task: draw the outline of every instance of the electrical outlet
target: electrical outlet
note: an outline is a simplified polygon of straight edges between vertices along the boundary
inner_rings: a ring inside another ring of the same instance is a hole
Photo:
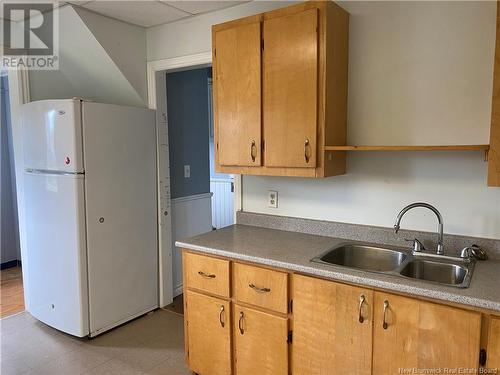
[[[277,208],[278,206],[278,191],[273,191],[269,190],[268,193],[268,206],[273,208]]]
[[[184,165],[184,177],[186,178],[190,178],[190,165]]]

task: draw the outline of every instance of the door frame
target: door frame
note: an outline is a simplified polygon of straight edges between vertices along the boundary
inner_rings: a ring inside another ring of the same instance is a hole
[[[173,299],[172,256],[173,251],[172,244],[172,227],[170,211],[171,206],[170,197],[170,178],[167,172],[167,168],[162,168],[168,158],[168,147],[166,105],[166,71],[173,70],[179,70],[212,64],[212,51],[183,56],[147,62],[148,108],[156,110],[157,148],[158,220],[158,246],[159,268],[159,306],[163,307],[171,303]],[[234,175],[234,218],[236,222],[236,212],[242,208],[242,175]]]
[[[30,101],[29,78],[29,71],[24,69],[8,69],[8,78],[10,110],[10,115],[15,168],[14,173],[16,181],[16,194],[18,217],[19,245],[20,247],[22,267],[22,277],[26,287],[29,276],[29,266],[26,251],[25,211],[24,190],[24,163],[22,134],[21,115],[21,106]],[[29,293],[24,292],[24,297],[25,311],[30,309]],[[4,45],[0,44],[0,50],[3,56]]]

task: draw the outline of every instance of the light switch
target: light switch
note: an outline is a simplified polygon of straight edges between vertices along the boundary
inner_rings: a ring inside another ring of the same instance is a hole
[[[273,208],[277,208],[278,206],[278,192],[276,191],[270,191],[272,190],[268,191],[268,206]]]
[[[190,165],[184,165],[184,177],[186,178],[190,178]]]

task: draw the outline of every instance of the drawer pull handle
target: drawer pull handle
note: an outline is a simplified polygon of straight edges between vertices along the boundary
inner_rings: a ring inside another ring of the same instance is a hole
[[[363,305],[365,302],[365,296],[363,295],[361,295],[359,299],[359,322],[362,323],[364,322],[364,318],[362,314],[362,309]]]
[[[223,316],[225,309],[224,305],[221,305],[220,309],[219,320],[222,328],[223,326],[224,328],[225,324],[223,318]]]
[[[252,162],[255,162],[256,158],[257,151],[256,146],[256,142],[257,141],[253,140],[251,142],[251,153],[250,151]]]
[[[202,271],[198,271],[198,274],[203,277],[209,279],[213,279],[217,276],[214,274],[208,274]]]
[[[383,329],[387,329],[388,327],[388,323],[386,321],[386,314],[387,310],[389,307],[389,301],[387,300],[384,301],[383,318]]]
[[[271,291],[271,289],[269,288],[263,288],[257,287],[257,286],[253,284],[249,284],[249,287],[259,293],[267,293]]]
[[[240,313],[240,315],[238,323],[238,327],[241,335],[245,334],[244,333],[243,325],[242,322],[243,324],[244,314],[242,310]]]
[[[306,139],[304,143],[304,155],[306,163],[309,163],[310,157],[309,148],[310,150],[310,144],[309,139]]]

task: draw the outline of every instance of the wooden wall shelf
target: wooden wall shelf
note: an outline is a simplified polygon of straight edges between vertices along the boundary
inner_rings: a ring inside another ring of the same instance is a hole
[[[488,161],[490,145],[486,144],[481,145],[445,145],[423,146],[351,146],[325,146],[325,151],[484,151],[484,160]]]
[[[483,151],[487,152],[490,146],[486,144],[484,145],[446,145],[424,146],[325,146],[325,151],[475,151]]]

